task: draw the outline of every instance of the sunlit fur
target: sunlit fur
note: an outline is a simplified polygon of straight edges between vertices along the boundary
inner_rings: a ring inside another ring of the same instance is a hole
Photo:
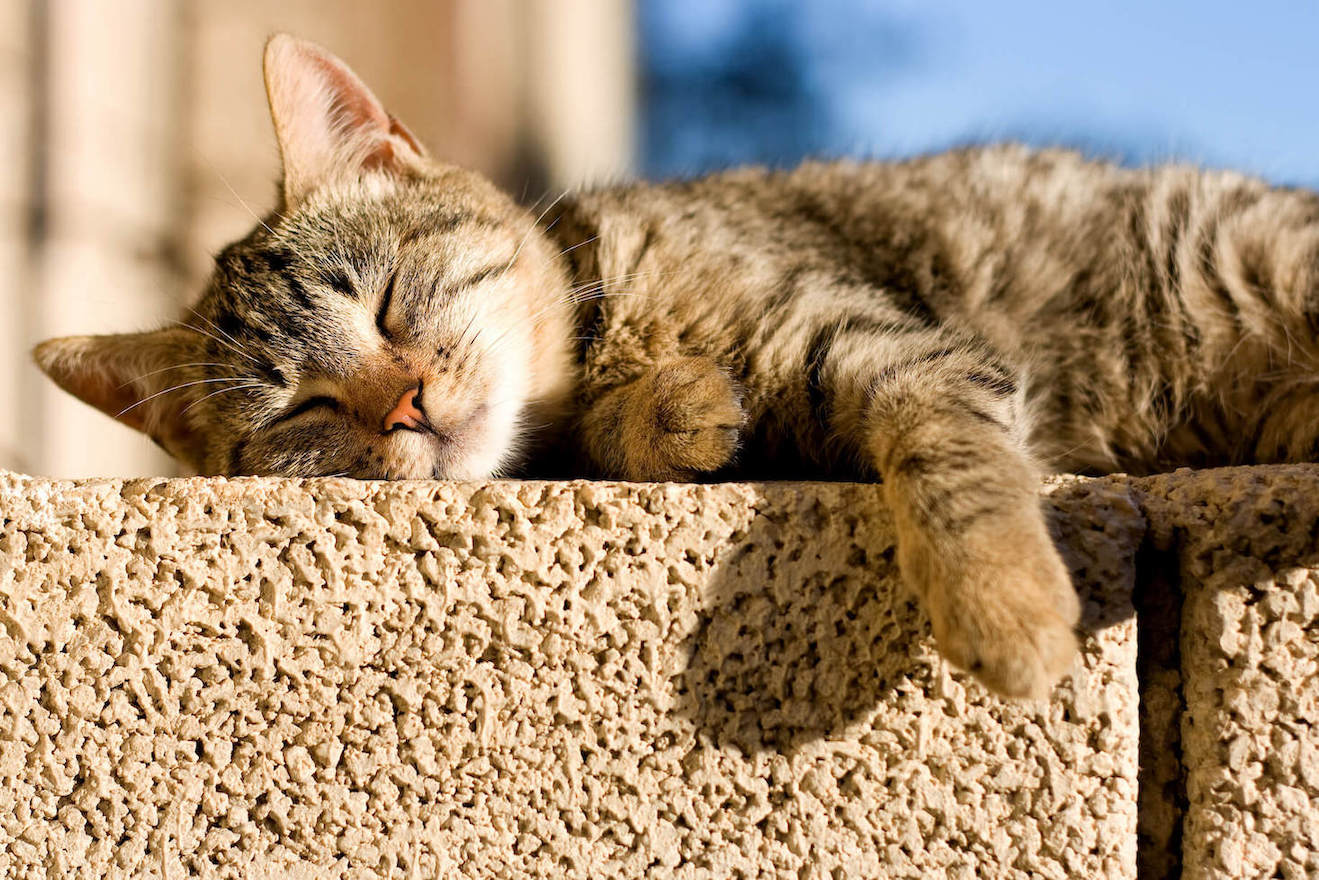
[[[377,175],[317,193],[293,212],[270,215],[251,235],[220,252],[208,289],[173,330],[127,337],[74,337],[40,345],[36,357],[63,385],[144,431],[202,474],[342,475],[364,478],[475,478],[489,476],[517,461],[527,442],[560,417],[572,385],[566,283],[543,237],[530,234],[534,219],[474,175],[455,169],[438,169],[431,175],[403,179]],[[383,419],[408,388],[421,385],[420,403],[435,431],[384,431]],[[103,399],[91,394],[89,373],[108,377]],[[335,402],[286,417],[313,397]],[[388,313],[380,315],[388,291]]]
[[[221,252],[209,289],[178,326],[155,333],[53,340],[38,347],[37,360],[66,389],[139,429],[204,473],[478,478],[547,452],[577,464],[576,474],[655,480],[745,476],[883,479],[905,580],[923,601],[944,654],[1005,695],[1042,695],[1071,665],[1080,606],[1038,506],[1038,478],[1044,466],[1095,473],[1236,462],[1313,460],[1319,452],[1319,197],[1234,175],[1177,167],[1132,171],[1063,152],[1004,147],[969,149],[894,163],[808,163],[793,171],[737,170],[687,182],[614,186],[570,195],[533,216],[474,174],[433,162],[342,63],[312,45],[276,36],[267,52],[267,79],[286,167],[283,205],[242,241]],[[383,417],[417,382],[434,432],[390,430]],[[317,397],[333,404],[288,415]]]
[[[205,472],[304,475],[340,474],[371,478],[474,478],[492,475],[516,460],[538,425],[555,420],[571,387],[566,282],[544,238],[533,233],[534,218],[472,173],[440,167],[427,175],[401,179],[382,174],[318,191],[286,216],[273,215],[247,238],[220,253],[211,286],[186,321],[214,338],[205,339],[206,357],[225,363],[229,374],[254,376],[252,388],[216,393],[197,404],[198,418],[213,427],[198,462]],[[438,432],[381,431],[381,419],[406,389],[421,382],[422,407]],[[306,399],[324,396],[341,402],[337,410],[321,407],[282,421],[279,417]],[[389,290],[388,314],[379,314]]]

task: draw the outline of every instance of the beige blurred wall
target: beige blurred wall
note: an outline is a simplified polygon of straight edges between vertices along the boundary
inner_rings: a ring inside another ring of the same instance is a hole
[[[28,304],[23,292],[31,290],[26,242],[30,223],[28,189],[31,175],[27,134],[29,128],[28,73],[30,54],[28,50],[29,17],[26,3],[0,3],[0,466],[24,466],[27,442],[23,439],[29,420],[20,391],[20,375],[23,371],[17,361],[28,340]]]
[[[36,341],[51,335],[142,329],[179,316],[208,273],[210,254],[247,230],[272,203],[278,167],[260,74],[260,53],[266,35],[283,29],[320,42],[346,59],[437,156],[480,169],[529,201],[570,185],[627,175],[631,165],[633,120],[632,11],[630,0],[401,0],[390,3],[296,0],[276,4],[251,0],[0,0],[0,309],[7,320],[0,322],[0,467],[59,476],[170,474],[176,469],[150,442],[61,393],[32,367],[27,352]]]

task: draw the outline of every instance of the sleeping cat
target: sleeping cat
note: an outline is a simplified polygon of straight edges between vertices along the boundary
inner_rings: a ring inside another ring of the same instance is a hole
[[[474,173],[436,162],[342,62],[312,44],[278,35],[266,47],[264,75],[284,167],[280,206],[245,238],[220,252],[208,289],[180,323],[153,332],[50,340],[36,347],[36,361],[63,388],[148,435],[200,473],[471,479],[525,471],[526,462],[567,462],[577,474],[660,481],[735,476],[880,478],[897,527],[899,567],[925,604],[944,655],[1004,695],[1042,696],[1074,657],[1078,601],[1046,529],[1036,493],[1041,467],[1089,473],[1160,470],[1174,465],[1312,460],[1318,450],[1319,197],[1230,174],[1171,167],[1140,171],[1014,147],[969,149],[896,163],[808,163],[793,171],[739,170],[681,183],[620,185],[563,197],[535,216]]]

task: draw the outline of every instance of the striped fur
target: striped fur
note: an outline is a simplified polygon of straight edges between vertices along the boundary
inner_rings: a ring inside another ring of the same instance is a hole
[[[151,435],[201,472],[378,477],[476,477],[494,472],[584,474],[632,479],[853,478],[881,480],[898,528],[900,563],[948,657],[1006,695],[1043,695],[1073,658],[1078,604],[1040,512],[1035,488],[1042,468],[1091,473],[1318,459],[1319,195],[1177,166],[1140,171],[1012,146],[968,149],[896,163],[809,163],[789,172],[741,169],[693,181],[615,186],[571,195],[534,217],[474,174],[432,162],[338,61],[305,44],[285,44],[266,61],[281,69],[271,88],[316,95],[334,124],[277,124],[285,156],[301,169],[278,211],[218,258],[215,278],[182,327],[154,334],[53,340],[38,348],[38,361],[61,385]],[[415,383],[437,435],[381,430],[380,417]]]

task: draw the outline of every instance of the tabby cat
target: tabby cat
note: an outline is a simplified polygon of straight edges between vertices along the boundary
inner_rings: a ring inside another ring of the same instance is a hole
[[[280,204],[250,235],[220,252],[208,289],[180,323],[153,332],[53,339],[35,348],[36,361],[63,388],[149,436],[199,473],[469,479],[549,468],[633,480],[681,480],[741,476],[880,479],[897,524],[899,567],[923,601],[944,655],[1004,695],[1041,696],[1070,667],[1079,600],[1047,531],[1036,493],[1041,467],[1087,473],[1160,470],[1174,465],[1313,460],[1319,441],[1319,195],[1177,166],[1136,171],[1013,146],[967,149],[894,163],[808,163],[787,173],[748,168],[683,182],[613,186],[566,196],[534,215],[476,174],[435,161],[341,61],[316,46],[281,34],[265,48],[265,80],[284,167]]]

